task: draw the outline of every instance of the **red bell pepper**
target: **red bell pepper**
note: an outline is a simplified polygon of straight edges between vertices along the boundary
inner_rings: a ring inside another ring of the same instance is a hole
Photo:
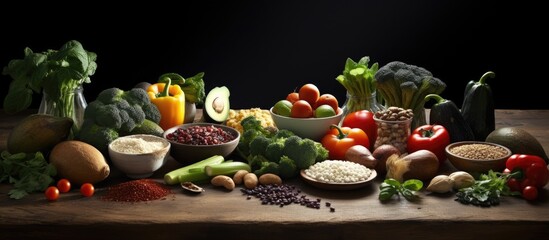
[[[417,128],[413,131],[408,139],[407,144],[407,151],[410,153],[420,150],[428,150],[434,153],[441,164],[447,159],[445,151],[446,146],[450,144],[450,138],[449,134],[445,128],[441,125],[424,125]]]
[[[514,154],[508,158],[506,162],[506,168],[504,172],[510,172],[512,176],[507,183],[512,191],[520,191],[524,198],[526,187],[531,186],[535,187],[539,189],[543,188],[549,181],[549,170],[544,160],[540,157],[535,155],[518,154]]]
[[[374,113],[368,110],[357,110],[359,111],[352,112],[346,115],[343,120],[341,126],[346,127],[355,128],[359,128],[363,130],[367,135],[370,142],[370,146],[366,146],[370,151],[374,151],[374,145],[377,138],[377,125],[373,119]]]
[[[362,129],[358,128],[340,127],[336,125],[330,125],[330,131],[321,139],[321,143],[329,152],[329,158],[333,160],[344,160],[346,152],[349,148],[355,145],[361,145],[367,148],[370,146],[370,143],[367,135]]]

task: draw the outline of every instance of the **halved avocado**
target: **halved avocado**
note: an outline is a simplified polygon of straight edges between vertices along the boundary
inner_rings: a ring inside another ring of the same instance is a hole
[[[206,122],[215,123],[222,123],[226,121],[229,116],[230,104],[229,100],[230,92],[228,88],[224,86],[220,87],[216,87],[210,90],[205,99],[204,106],[204,118]]]

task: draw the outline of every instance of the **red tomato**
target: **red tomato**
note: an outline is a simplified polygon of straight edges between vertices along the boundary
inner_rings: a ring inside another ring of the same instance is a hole
[[[295,92],[293,92],[289,94],[288,95],[286,98],[286,100],[290,101],[293,104],[297,101],[299,100],[299,93]]]
[[[299,99],[307,101],[310,105],[311,107],[316,105],[315,104],[317,100],[318,100],[320,96],[320,92],[316,85],[312,84],[309,83],[302,86],[299,90]]]
[[[531,201],[536,200],[538,195],[538,191],[536,187],[532,186],[526,186],[522,191],[522,197],[527,200]]]
[[[449,134],[445,128],[441,125],[424,125],[417,128],[413,131],[408,139],[407,144],[407,150],[409,153],[424,149],[433,152],[437,157],[440,163],[447,159],[445,152],[446,146],[450,144],[450,138]]]
[[[361,110],[353,112],[346,115],[343,120],[342,125],[343,127],[358,128],[362,129],[367,135],[369,139],[371,145],[366,146],[370,151],[374,151],[374,145],[377,138],[377,126],[373,118],[374,117],[374,113],[370,111],[366,110]]]
[[[50,201],[54,201],[58,199],[59,197],[59,192],[58,188],[54,186],[51,186],[47,188],[45,192],[46,199]]]
[[[322,94],[316,102],[314,108],[315,109],[324,104],[331,106],[337,114],[339,106],[337,98],[331,94]]]
[[[510,190],[514,192],[520,192],[522,188],[521,189],[520,183],[517,179],[513,178],[509,178],[511,179],[508,179],[507,184]]]
[[[361,145],[367,148],[370,144],[367,134],[363,130],[359,128],[339,127],[336,125],[332,125],[329,132],[321,139],[321,143],[329,152],[329,158],[335,160],[344,160],[347,150],[351,147],[355,145]]]
[[[60,179],[57,183],[57,187],[61,193],[65,193],[70,191],[71,185],[69,180],[67,179]]]
[[[80,189],[81,194],[86,197],[90,197],[93,196],[94,192],[94,186],[90,183],[86,183],[82,185]]]
[[[303,100],[297,100],[292,106],[291,110],[290,117],[295,118],[308,118],[313,117],[313,110],[311,106],[307,101]]]

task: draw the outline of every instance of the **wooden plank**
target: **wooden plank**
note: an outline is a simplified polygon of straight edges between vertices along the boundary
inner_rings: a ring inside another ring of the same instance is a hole
[[[380,179],[376,179],[372,184],[364,188],[351,191],[330,191],[317,189],[297,179],[286,182],[300,188],[303,194],[312,199],[321,199],[321,209],[312,209],[297,205],[284,206],[262,205],[255,197],[249,200],[237,189],[231,192],[203,183],[206,192],[197,195],[184,192],[177,186],[172,186],[173,193],[164,200],[135,203],[106,202],[100,199],[109,185],[129,180],[113,168],[112,174],[107,181],[97,185],[96,195],[91,198],[81,197],[76,188],[65,194],[56,202],[48,202],[40,192],[19,200],[13,200],[6,197],[11,185],[0,184],[0,239],[23,239],[39,237],[43,239],[76,238],[81,239],[95,239],[99,237],[109,239],[132,238],[136,239],[211,238],[219,237],[225,239],[279,239],[283,238],[326,239],[403,238],[410,239],[517,238],[530,239],[546,237],[549,232],[549,185],[540,192],[540,201],[529,203],[519,198],[505,197],[499,206],[483,208],[458,204],[451,193],[442,195],[422,192],[421,202],[412,203],[402,199],[382,203],[378,199]],[[538,138],[547,151],[549,145],[547,122],[549,111],[497,110],[497,126],[520,126]],[[9,131],[24,115],[8,117],[1,115],[0,134]],[[172,158],[151,177],[161,182],[164,173],[182,166]],[[446,162],[442,172],[452,172],[452,166]],[[324,202],[330,202],[336,212],[331,212]],[[1,138],[0,145],[4,150],[6,138]]]

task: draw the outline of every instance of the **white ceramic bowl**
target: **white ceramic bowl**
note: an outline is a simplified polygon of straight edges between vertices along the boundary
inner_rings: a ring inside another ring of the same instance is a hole
[[[299,136],[303,138],[307,138],[311,139],[315,141],[320,141],[322,138],[330,129],[329,129],[332,124],[338,125],[342,118],[343,112],[341,108],[338,108],[338,112],[335,116],[322,118],[294,118],[282,116],[276,114],[272,112],[273,108],[271,108],[270,113],[277,128],[290,130]]]
[[[118,138],[109,144],[108,149],[110,158],[114,166],[131,178],[137,179],[150,177],[154,172],[164,165],[166,158],[171,146],[170,142],[163,138],[152,135],[144,134],[139,134],[135,135],[131,135]],[[116,144],[118,144],[125,139],[129,139],[130,138],[139,138],[144,140],[147,142],[157,142],[162,144],[162,147],[152,152],[140,153],[127,153],[132,149],[137,149],[137,148],[129,146],[122,150],[115,147]]]

